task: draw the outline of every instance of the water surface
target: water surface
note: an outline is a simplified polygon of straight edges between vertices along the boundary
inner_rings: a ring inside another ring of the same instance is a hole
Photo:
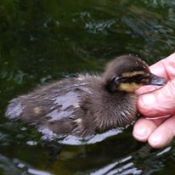
[[[133,53],[140,56],[151,64],[173,52],[175,44],[175,2],[168,0],[144,0],[140,1],[132,0],[90,0],[86,1],[80,0],[75,1],[67,0],[45,0],[41,1],[37,0],[1,0],[0,5],[0,74],[0,170],[0,174],[5,175],[22,175],[26,174],[39,175],[48,175],[52,174],[59,175],[79,175],[90,174],[99,175],[106,174],[110,175],[119,174],[175,174],[175,150],[173,144],[169,147],[163,150],[150,150],[146,145],[139,143],[132,138],[132,126],[122,133],[95,144],[80,146],[75,146],[61,145],[53,141],[49,143],[41,139],[41,135],[34,129],[20,122],[13,122],[6,119],[4,113],[9,100],[21,94],[30,92],[34,88],[39,85],[54,81],[68,76],[72,76],[79,72],[101,72],[105,63],[112,58],[118,55],[129,53]]]

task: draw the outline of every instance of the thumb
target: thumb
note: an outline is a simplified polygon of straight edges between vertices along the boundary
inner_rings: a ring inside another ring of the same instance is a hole
[[[138,109],[144,116],[151,117],[155,117],[159,116],[170,115],[175,113],[175,79],[170,81],[169,81],[165,86],[160,89],[154,91],[150,93],[144,94],[139,96],[138,101]]]

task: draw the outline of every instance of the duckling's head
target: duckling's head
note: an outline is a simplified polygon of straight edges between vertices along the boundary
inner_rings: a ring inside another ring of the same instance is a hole
[[[161,86],[165,84],[166,80],[163,78],[155,75],[150,72],[149,67],[144,61],[139,58],[135,56],[129,55],[126,55],[118,57],[117,58],[113,60],[107,65],[106,70],[103,75],[103,76],[107,90],[112,93],[117,91],[134,92],[140,87],[144,85],[156,85]]]

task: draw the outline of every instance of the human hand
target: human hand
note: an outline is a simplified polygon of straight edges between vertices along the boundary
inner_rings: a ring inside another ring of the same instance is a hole
[[[175,135],[175,53],[168,57],[158,62],[150,67],[151,72],[162,77],[167,78],[168,82],[165,86],[161,88],[150,86],[140,88],[137,92],[139,96],[137,105],[140,112],[144,117],[138,120],[135,124],[133,132],[133,136],[138,140],[144,142],[148,141],[151,146],[155,148],[160,148],[168,145],[173,139]]]

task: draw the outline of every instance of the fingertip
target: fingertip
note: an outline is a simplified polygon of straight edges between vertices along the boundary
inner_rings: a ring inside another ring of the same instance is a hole
[[[140,119],[135,123],[133,131],[133,137],[137,140],[142,142],[146,142],[148,139],[151,133],[156,129],[156,125],[153,121],[145,119]]]
[[[173,139],[173,134],[170,129],[165,128],[165,129],[160,131],[160,129],[155,130],[148,139],[148,142],[151,147],[156,148],[162,148],[170,144]]]

